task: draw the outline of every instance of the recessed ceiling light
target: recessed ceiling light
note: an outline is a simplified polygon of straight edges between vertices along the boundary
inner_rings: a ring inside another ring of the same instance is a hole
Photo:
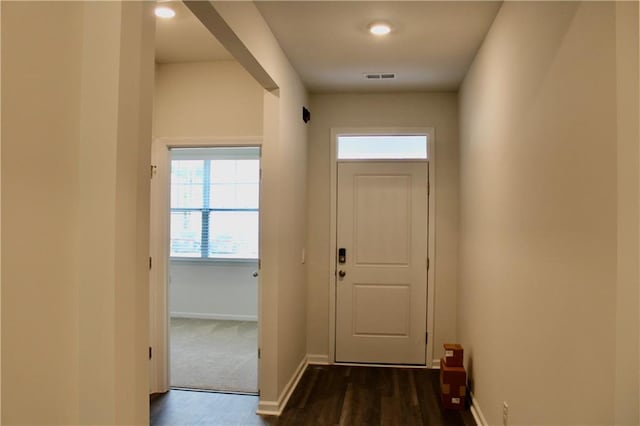
[[[389,24],[381,22],[378,22],[370,24],[369,29],[370,33],[375,35],[377,36],[381,36],[389,34],[391,32],[391,28]]]
[[[162,6],[158,7],[157,6],[155,10],[155,14],[157,17],[164,18],[173,18],[176,14],[174,10],[168,7]]]

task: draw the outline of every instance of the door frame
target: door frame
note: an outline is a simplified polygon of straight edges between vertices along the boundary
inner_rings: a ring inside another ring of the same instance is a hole
[[[150,254],[152,261],[149,273],[149,332],[150,346],[154,350],[149,362],[149,393],[164,393],[170,389],[170,362],[168,318],[168,281],[170,226],[169,218],[170,204],[170,148],[197,148],[212,147],[216,148],[233,147],[259,147],[262,151],[262,137],[176,138],[171,137],[154,138],[152,143],[151,166],[150,243]],[[260,283],[260,276],[258,276],[258,319],[257,324],[258,332],[257,351],[261,341],[261,307],[262,293]],[[262,252],[261,209],[259,215],[259,257]],[[258,389],[260,389],[260,381],[261,359],[258,359]],[[262,185],[260,185],[260,195],[262,195]]]
[[[427,135],[427,157],[429,186],[428,193],[428,230],[427,253],[430,262],[427,274],[427,309],[426,328],[428,334],[427,347],[425,353],[425,367],[432,368],[433,349],[435,278],[435,246],[436,214],[435,203],[436,197],[435,136],[435,129],[430,127],[358,127],[354,128],[331,128],[330,165],[330,234],[328,275],[329,281],[329,364],[336,364],[335,355],[336,331],[336,288],[337,282],[335,274],[336,266],[337,234],[337,141],[339,136],[394,135]]]

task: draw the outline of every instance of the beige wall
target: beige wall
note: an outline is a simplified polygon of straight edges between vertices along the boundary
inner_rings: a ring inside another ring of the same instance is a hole
[[[1,303],[2,286],[1,282],[2,278],[1,265],[2,261],[1,246],[2,248],[1,226],[2,220],[0,215],[0,423],[2,418],[2,396],[1,392],[2,388],[2,355],[1,345],[2,339],[2,326],[1,317],[2,319],[1,308],[2,304]],[[0,188],[2,187],[1,182],[1,168],[2,160],[1,162],[2,140],[2,133],[0,130]],[[2,55],[1,53],[2,49],[0,45],[0,82],[2,81]],[[0,36],[2,33],[2,22],[1,15],[2,7],[0,4]],[[1,121],[2,123],[1,104],[0,106],[0,129],[2,128]],[[0,99],[2,99],[2,84],[0,83]],[[0,195],[0,212],[1,210],[2,198]],[[0,38],[1,41],[1,35]]]
[[[156,80],[154,103],[154,137],[221,137],[262,136],[263,88],[235,61],[207,61],[156,65]]]
[[[2,219],[2,387],[11,391],[2,393],[2,424],[148,424],[147,334],[148,330],[146,262],[148,255],[148,174],[153,72],[153,20],[150,6],[141,3],[3,2],[2,7],[2,202],[4,209]]]
[[[74,190],[77,182],[78,138],[77,133],[80,117],[80,87],[81,41],[78,35],[82,30],[83,8],[81,4],[65,5],[21,4],[2,2],[2,9],[2,202],[4,206],[2,218],[2,358],[3,364],[2,387],[13,391],[3,393],[3,423],[43,423],[48,420],[60,423],[78,422],[78,313],[75,247],[76,227],[73,220],[76,214]],[[45,386],[57,390],[51,395],[32,391]],[[48,67],[39,66],[45,60]]]
[[[464,82],[461,92],[460,231],[459,334],[465,353],[472,389],[483,413],[490,424],[502,423],[502,401],[509,403],[509,424],[638,424],[637,380],[627,384],[615,369],[627,371],[630,377],[638,377],[637,334],[637,216],[637,123],[632,115],[623,114],[617,108],[637,108],[637,98],[622,93],[637,86],[637,54],[618,39],[618,48],[630,57],[616,57],[616,35],[633,44],[634,22],[626,22],[624,29],[617,28],[615,3],[526,3],[504,3]],[[626,240],[623,236],[627,231],[634,236]]]
[[[639,39],[638,2],[617,2],[616,7],[616,44],[617,128],[617,189],[618,229],[616,307],[616,355],[614,415],[616,424],[640,424],[639,360],[640,356],[638,334],[640,332],[639,299],[640,282],[638,257],[639,253],[639,233],[638,218],[640,213],[638,192],[639,164],[638,160],[640,137],[638,115],[640,110],[638,97],[639,83],[638,49],[640,45]]]
[[[308,228],[307,277],[309,289],[307,305],[307,349],[309,354],[320,357],[329,355],[329,274],[330,209],[331,128],[368,127],[433,127],[435,131],[436,157],[436,225],[435,284],[434,359],[441,357],[442,343],[456,340],[457,245],[458,233],[458,146],[457,95],[453,93],[392,93],[388,94],[313,94],[310,101],[312,117],[309,140],[308,203]]]
[[[307,92],[255,5],[249,2],[214,2],[212,12],[203,4],[194,6],[207,26],[235,57],[256,76],[263,76],[262,80],[273,80],[279,89],[263,92],[263,139],[262,162],[261,227],[260,320],[262,357],[260,361],[260,410],[277,411],[298,366],[306,359],[306,295],[307,291],[305,268],[301,261],[301,255],[305,246],[307,130],[301,118],[302,107],[307,101]],[[228,26],[229,31],[217,23],[221,17]]]

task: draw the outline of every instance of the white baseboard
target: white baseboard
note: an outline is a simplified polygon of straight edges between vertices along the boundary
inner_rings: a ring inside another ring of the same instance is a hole
[[[335,362],[334,365],[344,366],[361,367],[366,367],[389,368],[418,369],[429,369],[429,366],[425,365],[398,364],[384,364],[368,363],[346,362]]]
[[[170,318],[184,318],[203,319],[224,320],[247,321],[257,321],[257,315],[245,315],[223,314],[197,313],[187,312],[170,312]]]
[[[266,401],[260,400],[258,405],[257,414],[262,415],[269,415],[278,416],[282,414],[290,397],[297,386],[302,376],[308,365],[307,357],[304,357],[293,375],[281,393],[277,401]]]
[[[440,369],[440,360],[438,359],[433,359],[432,362],[431,368],[434,369]]]
[[[259,401],[258,407],[256,413],[256,414],[266,416],[279,416],[282,412],[282,408],[281,410],[278,401]]]
[[[328,355],[312,354],[307,354],[307,358],[308,364],[315,365],[329,365],[329,359]]]
[[[478,426],[488,426],[489,423],[486,420],[481,410],[478,402],[475,398],[473,394],[474,393],[470,393],[472,403],[470,409],[470,410],[475,421]]]

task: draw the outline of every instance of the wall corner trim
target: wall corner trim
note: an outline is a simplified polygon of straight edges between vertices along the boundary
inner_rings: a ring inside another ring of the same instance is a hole
[[[490,424],[486,420],[481,410],[478,402],[475,398],[473,392],[470,393],[472,402],[470,409],[472,415],[477,425],[482,426],[487,426]]]
[[[280,416],[284,410],[289,399],[296,388],[306,369],[309,363],[306,355],[301,361],[301,362],[290,380],[284,388],[280,396],[277,401],[266,401],[260,400],[256,414],[261,415],[267,415]]]

